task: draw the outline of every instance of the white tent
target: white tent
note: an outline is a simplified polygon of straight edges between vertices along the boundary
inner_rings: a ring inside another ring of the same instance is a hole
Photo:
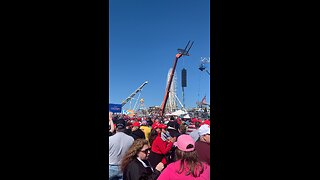
[[[186,119],[190,118],[189,114],[187,114],[182,117],[184,118],[188,118]]]
[[[184,118],[190,118],[190,117],[187,112],[186,112],[182,110],[177,110],[177,111],[170,113],[166,114],[166,116],[187,116]]]
[[[170,114],[178,116],[182,115],[186,115],[188,113],[182,110],[178,110]]]

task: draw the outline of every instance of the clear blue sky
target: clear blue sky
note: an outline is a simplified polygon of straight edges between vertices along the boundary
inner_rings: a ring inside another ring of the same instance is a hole
[[[210,100],[210,77],[206,72],[198,70],[200,63],[201,57],[210,57],[210,0],[109,0],[109,103],[114,103],[119,104],[141,85],[143,82],[148,81],[148,83],[143,89],[139,98],[144,98],[145,107],[154,106],[160,106],[162,102],[165,92],[168,71],[173,65],[175,57],[178,48],[184,49],[189,40],[194,41],[193,46],[190,51],[191,56],[184,56],[178,60],[176,69],[177,81],[177,95],[182,103],[181,71],[184,67],[187,71],[187,87],[184,88],[185,98],[185,105],[187,108],[196,107],[196,102],[202,99],[205,95],[208,103]],[[129,103],[124,106],[124,110],[129,108]],[[209,64],[206,64],[208,71],[210,71]],[[134,97],[138,98],[138,94]]]

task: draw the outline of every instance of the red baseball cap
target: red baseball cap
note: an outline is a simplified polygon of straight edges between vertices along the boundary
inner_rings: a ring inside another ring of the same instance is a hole
[[[135,126],[140,127],[140,123],[136,121],[137,122],[134,122],[132,126],[134,127]]]
[[[204,120],[203,124],[206,124],[210,126],[210,120],[206,119],[207,120]]]
[[[163,129],[167,128],[167,126],[163,124],[161,124],[157,122],[155,122],[154,124],[153,122],[152,129],[154,129],[158,128]]]

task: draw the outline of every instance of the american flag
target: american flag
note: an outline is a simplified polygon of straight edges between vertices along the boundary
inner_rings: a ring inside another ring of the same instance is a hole
[[[203,105],[207,105],[206,101],[206,97],[205,95],[201,102]]]

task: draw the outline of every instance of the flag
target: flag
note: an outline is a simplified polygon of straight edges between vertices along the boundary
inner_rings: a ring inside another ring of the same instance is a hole
[[[207,105],[206,101],[206,97],[205,95],[201,102],[202,104]]]

